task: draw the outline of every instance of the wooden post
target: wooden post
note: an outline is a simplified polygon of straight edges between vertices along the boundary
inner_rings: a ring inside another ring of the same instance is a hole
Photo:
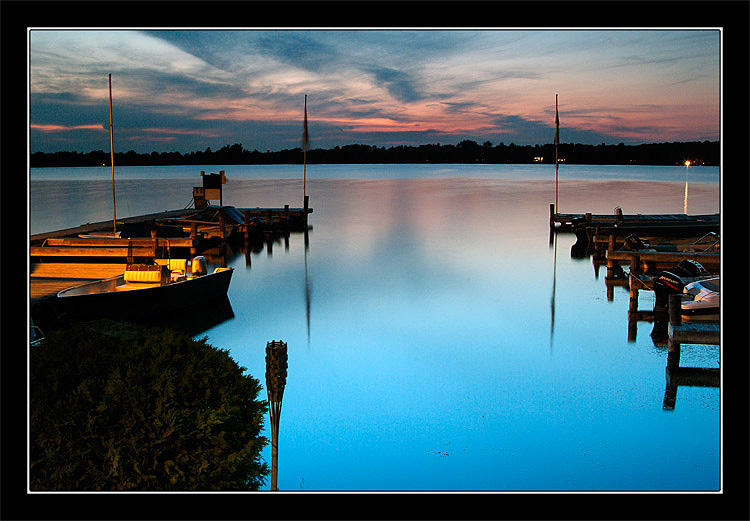
[[[250,224],[249,226],[250,221],[249,212],[245,210],[245,211],[241,212],[243,213],[244,231],[244,239],[246,243],[249,242],[250,238]]]
[[[226,225],[225,220],[223,213],[220,213],[219,217],[220,233],[222,240],[226,239],[225,232]]]
[[[156,230],[151,230],[150,232],[152,243],[153,254],[154,258],[157,258],[158,240],[157,236],[156,235]]]
[[[550,211],[549,209],[550,214],[549,219],[549,223],[551,228],[554,228],[554,219],[555,209],[555,205],[554,203],[550,203]]]
[[[681,294],[675,293],[669,295],[669,319],[672,324],[676,326],[681,326]]]
[[[598,242],[598,238],[600,233],[600,223],[596,222],[595,229],[593,237],[594,245],[594,256],[596,259],[600,259],[604,256],[602,252],[603,248],[602,243]]]
[[[674,341],[672,335],[669,334],[667,364],[665,371],[666,387],[663,402],[663,409],[672,411],[675,407],[677,390],[676,374],[679,367],[681,346],[679,342]],[[668,322],[673,326],[677,326],[681,325],[681,294],[670,294],[668,302]]]
[[[307,222],[309,205],[309,196],[305,194],[304,199],[304,209],[303,213],[305,222]]]
[[[669,294],[668,314],[669,312],[669,324],[673,327],[681,325],[681,294]],[[668,344],[668,356],[667,369],[669,372],[673,372],[679,367],[681,346],[680,342],[674,340],[673,335],[669,335]]]
[[[221,177],[221,184],[219,190],[220,202],[220,206],[223,206],[223,186],[226,182],[225,171],[221,169],[219,173]]]
[[[248,210],[243,210],[243,220],[245,229],[244,232],[244,251],[245,255],[246,267],[251,267],[250,227],[250,215]]]
[[[197,252],[196,246],[197,236],[197,223],[191,223],[191,227],[190,236],[192,243],[190,250],[190,252],[191,256],[195,256]]]
[[[630,265],[630,273],[634,275],[636,275],[641,272],[640,271],[640,257],[637,255],[633,255],[631,256]]]
[[[636,285],[630,283],[629,287],[630,293],[629,312],[634,313],[638,311],[638,305],[639,291]]]
[[[629,279],[629,291],[630,295],[628,315],[628,340],[632,342],[636,340],[637,330],[638,306],[639,289],[637,284],[633,282],[633,278],[632,276],[637,274],[637,267],[634,272],[634,264],[638,267],[639,261],[637,256],[631,262],[631,276]]]

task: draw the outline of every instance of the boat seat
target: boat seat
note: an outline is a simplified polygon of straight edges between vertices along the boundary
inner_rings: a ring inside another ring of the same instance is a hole
[[[126,282],[153,282],[157,283],[161,281],[161,271],[125,271],[125,275],[124,278]]]
[[[132,264],[127,266],[124,275],[124,280],[127,282],[141,282],[160,283],[163,279],[163,273],[166,267],[158,265],[144,265]]]

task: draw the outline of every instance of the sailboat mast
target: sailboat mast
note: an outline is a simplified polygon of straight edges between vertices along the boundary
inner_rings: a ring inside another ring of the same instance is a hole
[[[110,130],[110,152],[111,166],[112,188],[113,212],[113,237],[116,237],[116,216],[115,193],[114,167],[113,156],[113,136],[112,113],[112,97],[111,78],[111,74],[109,74],[109,108]]]
[[[307,95],[305,95],[304,100],[304,121],[303,144],[303,198],[306,197],[306,155],[308,136],[307,113],[306,105],[307,99]]]
[[[558,156],[559,134],[559,126],[558,103],[558,95],[556,92],[556,115],[555,122],[556,126],[555,141],[555,202],[555,212],[559,214],[558,201]]]

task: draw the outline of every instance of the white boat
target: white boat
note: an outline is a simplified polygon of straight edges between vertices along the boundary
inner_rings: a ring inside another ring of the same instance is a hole
[[[718,313],[720,308],[720,276],[697,281],[686,285],[683,290],[682,297],[682,312],[689,314],[711,314]]]
[[[119,319],[152,317],[191,306],[199,306],[203,302],[226,295],[234,268],[217,268],[211,273],[207,273],[205,260],[201,255],[193,259],[189,272],[185,260],[181,259],[179,265],[173,261],[166,264],[156,264],[152,265],[134,264],[128,265],[125,273],[111,278],[85,283],[62,290],[57,295],[57,300],[65,313],[84,318],[110,318]]]

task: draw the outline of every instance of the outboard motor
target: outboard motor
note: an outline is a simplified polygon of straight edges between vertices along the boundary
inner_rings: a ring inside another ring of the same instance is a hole
[[[192,276],[199,276],[206,275],[207,271],[206,259],[202,256],[196,256],[192,261],[191,266]]]
[[[709,274],[708,272],[700,263],[686,258],[669,271],[664,271],[660,273],[654,281],[655,305],[662,308],[666,308],[670,294],[682,293],[686,284],[683,277],[695,277]]]
[[[701,264],[696,261],[689,259],[683,259],[673,270],[681,276],[694,277],[699,276],[708,275],[709,273]]]

